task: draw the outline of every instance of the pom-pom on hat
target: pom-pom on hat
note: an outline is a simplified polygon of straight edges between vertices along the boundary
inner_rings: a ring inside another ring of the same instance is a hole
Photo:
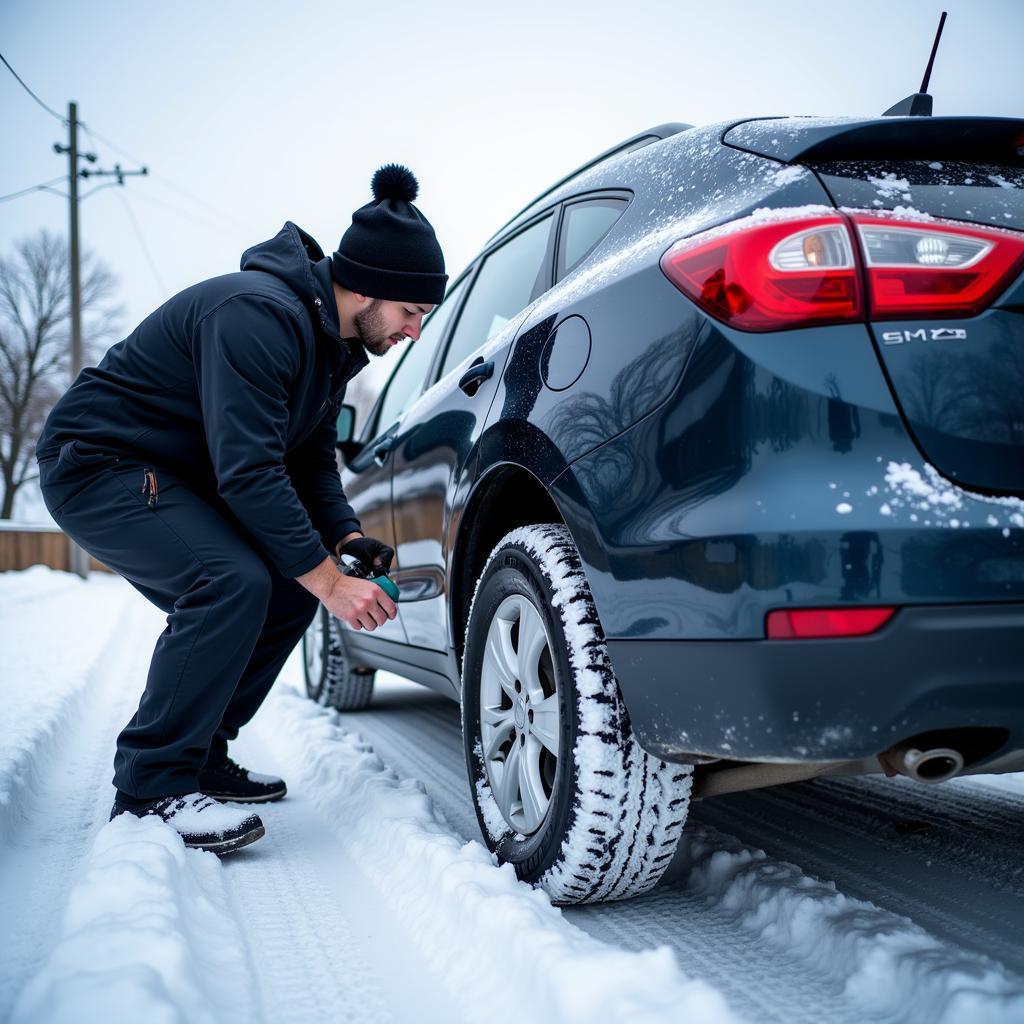
[[[332,277],[343,287],[372,298],[435,304],[443,300],[447,279],[442,252],[430,223],[413,203],[419,191],[418,181],[408,168],[398,164],[386,164],[374,173],[371,183],[373,200],[353,213],[352,224],[344,234],[331,262]]]

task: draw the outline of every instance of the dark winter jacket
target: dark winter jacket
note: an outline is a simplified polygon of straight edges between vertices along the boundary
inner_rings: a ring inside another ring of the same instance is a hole
[[[68,439],[153,462],[205,492],[215,491],[263,554],[286,576],[296,577],[318,565],[342,536],[361,527],[342,490],[335,458],[335,423],[347,382],[369,362],[361,345],[341,339],[328,261],[311,237],[289,221],[273,239],[249,249],[242,256],[240,272],[203,281],[172,297],[106,353],[98,366],[85,369],[53,409],[37,443],[37,459],[53,458]]]

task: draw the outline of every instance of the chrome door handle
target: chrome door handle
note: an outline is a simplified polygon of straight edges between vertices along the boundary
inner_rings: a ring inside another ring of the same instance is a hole
[[[378,444],[374,446],[374,452],[373,456],[375,463],[379,466],[383,466],[387,460],[396,443],[396,438],[392,436],[383,440]]]
[[[481,358],[478,362],[474,363],[460,378],[458,387],[472,397],[476,393],[482,383],[493,375],[494,369],[493,359],[485,362]]]

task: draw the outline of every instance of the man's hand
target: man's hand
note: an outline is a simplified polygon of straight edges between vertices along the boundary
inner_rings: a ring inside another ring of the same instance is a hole
[[[335,617],[341,619],[354,629],[366,629],[371,631],[397,616],[397,608],[389,596],[375,583],[342,574],[331,558],[327,557],[321,564],[309,572],[296,578],[299,583],[316,596]]]
[[[348,555],[357,559],[368,569],[376,573],[387,573],[394,557],[394,550],[379,540],[369,537],[359,536],[340,545],[340,554]]]

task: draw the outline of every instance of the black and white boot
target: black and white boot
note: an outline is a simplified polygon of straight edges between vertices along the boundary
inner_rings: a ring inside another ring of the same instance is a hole
[[[215,800],[248,803],[258,803],[275,801],[284,797],[287,791],[285,782],[277,777],[249,771],[237,764],[230,757],[216,766],[207,766],[199,772],[199,785],[202,792]]]
[[[125,811],[139,817],[150,815],[158,816],[180,834],[186,846],[221,854],[237,850],[254,842],[266,834],[260,816],[246,810],[224,806],[200,792],[167,797],[144,804],[127,804],[119,798],[115,799],[110,816],[111,820]]]

